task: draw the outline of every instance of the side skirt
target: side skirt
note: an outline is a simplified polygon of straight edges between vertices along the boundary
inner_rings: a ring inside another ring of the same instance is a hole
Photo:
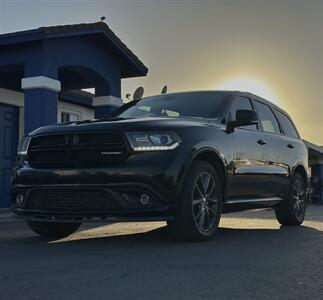
[[[273,208],[277,207],[277,205],[283,201],[283,199],[279,197],[270,197],[272,198],[268,198],[246,199],[242,199],[228,200],[224,203],[223,208],[223,213],[227,213],[245,210],[264,208]]]

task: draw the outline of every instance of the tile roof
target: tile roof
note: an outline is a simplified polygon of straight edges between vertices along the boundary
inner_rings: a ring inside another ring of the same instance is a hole
[[[86,91],[80,90],[71,90],[73,91],[60,92],[59,95],[59,99],[63,101],[91,108],[93,108],[93,102],[92,102],[94,94],[93,96],[93,94]]]
[[[102,22],[96,22],[92,23],[84,23],[78,24],[62,25],[42,27],[36,29],[14,32],[10,33],[0,34],[0,46],[2,45],[15,44],[32,40],[46,39],[47,37],[51,37],[69,35],[76,35],[93,34],[102,33],[113,43],[132,63],[140,73],[136,76],[144,76],[148,73],[148,69],[143,63],[121,40],[109,27],[106,23]]]
[[[303,141],[307,147],[309,149],[317,152],[321,155],[323,155],[323,146],[320,146],[310,142],[306,140],[303,140]]]
[[[78,33],[96,31],[101,31],[112,41],[128,55],[133,59],[136,64],[140,67],[145,74],[147,75],[148,69],[143,63],[121,40],[110,28],[105,22],[101,22],[89,23],[74,24],[66,25],[60,25],[44,27],[40,27],[39,30],[43,31],[47,35],[53,35],[71,33]]]

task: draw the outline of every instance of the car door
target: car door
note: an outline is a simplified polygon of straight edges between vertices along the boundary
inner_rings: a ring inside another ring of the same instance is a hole
[[[272,155],[268,158],[276,163],[281,159],[280,164],[285,165],[288,170],[288,175],[290,176],[293,168],[300,162],[299,159],[301,153],[304,147],[297,131],[289,117],[283,112],[277,109],[272,109],[279,123],[281,128],[282,134],[279,139],[277,137],[274,143],[271,147],[270,153],[271,151]],[[289,180],[284,180],[283,185],[284,183],[285,191],[288,188]],[[278,158],[276,152],[281,151],[282,155]]]
[[[235,128],[232,134],[233,144],[233,159],[230,163],[230,173],[229,177],[230,183],[230,187],[228,194],[229,201],[240,201],[244,199],[256,199],[267,197],[266,179],[265,175],[266,171],[266,164],[268,156],[268,148],[265,134],[261,132],[258,125],[250,125],[247,126]],[[236,111],[242,109],[253,110],[254,108],[249,97],[237,96],[233,101],[229,110],[228,119],[235,120]]]
[[[280,125],[273,111],[269,105],[255,99],[254,104],[260,120],[260,125],[264,133],[265,133],[268,144],[268,186],[270,189],[272,196],[283,197],[288,185],[288,179],[290,170],[290,166],[297,157],[297,152],[295,143],[292,143],[287,136],[283,135]]]

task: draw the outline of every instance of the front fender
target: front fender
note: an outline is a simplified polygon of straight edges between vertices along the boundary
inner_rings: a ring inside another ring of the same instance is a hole
[[[191,146],[183,165],[180,175],[178,179],[178,192],[177,199],[179,199],[184,185],[185,179],[193,161],[200,158],[205,160],[205,154],[211,157],[214,156],[215,159],[219,161],[224,172],[224,179],[226,183],[227,177],[227,172],[229,168],[231,162],[233,158],[233,144],[231,135],[219,130],[215,130],[214,128],[210,128],[210,131],[207,132],[199,136],[200,140]],[[208,139],[207,137],[203,138],[204,134],[208,134]],[[227,193],[224,191],[224,195]],[[210,140],[210,136],[212,137]]]

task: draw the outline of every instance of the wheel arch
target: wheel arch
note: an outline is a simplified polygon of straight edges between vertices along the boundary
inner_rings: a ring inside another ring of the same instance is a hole
[[[189,162],[186,167],[182,182],[181,187],[191,166],[194,161],[198,160],[205,161],[211,164],[219,174],[221,184],[223,188],[223,196],[225,199],[226,190],[227,186],[226,169],[227,164],[222,154],[216,150],[212,148],[202,148],[194,153],[194,155],[190,158]]]
[[[295,173],[299,173],[303,178],[307,186],[308,184],[308,176],[306,170],[306,168],[301,164],[299,164],[295,166],[292,173],[292,177]]]

